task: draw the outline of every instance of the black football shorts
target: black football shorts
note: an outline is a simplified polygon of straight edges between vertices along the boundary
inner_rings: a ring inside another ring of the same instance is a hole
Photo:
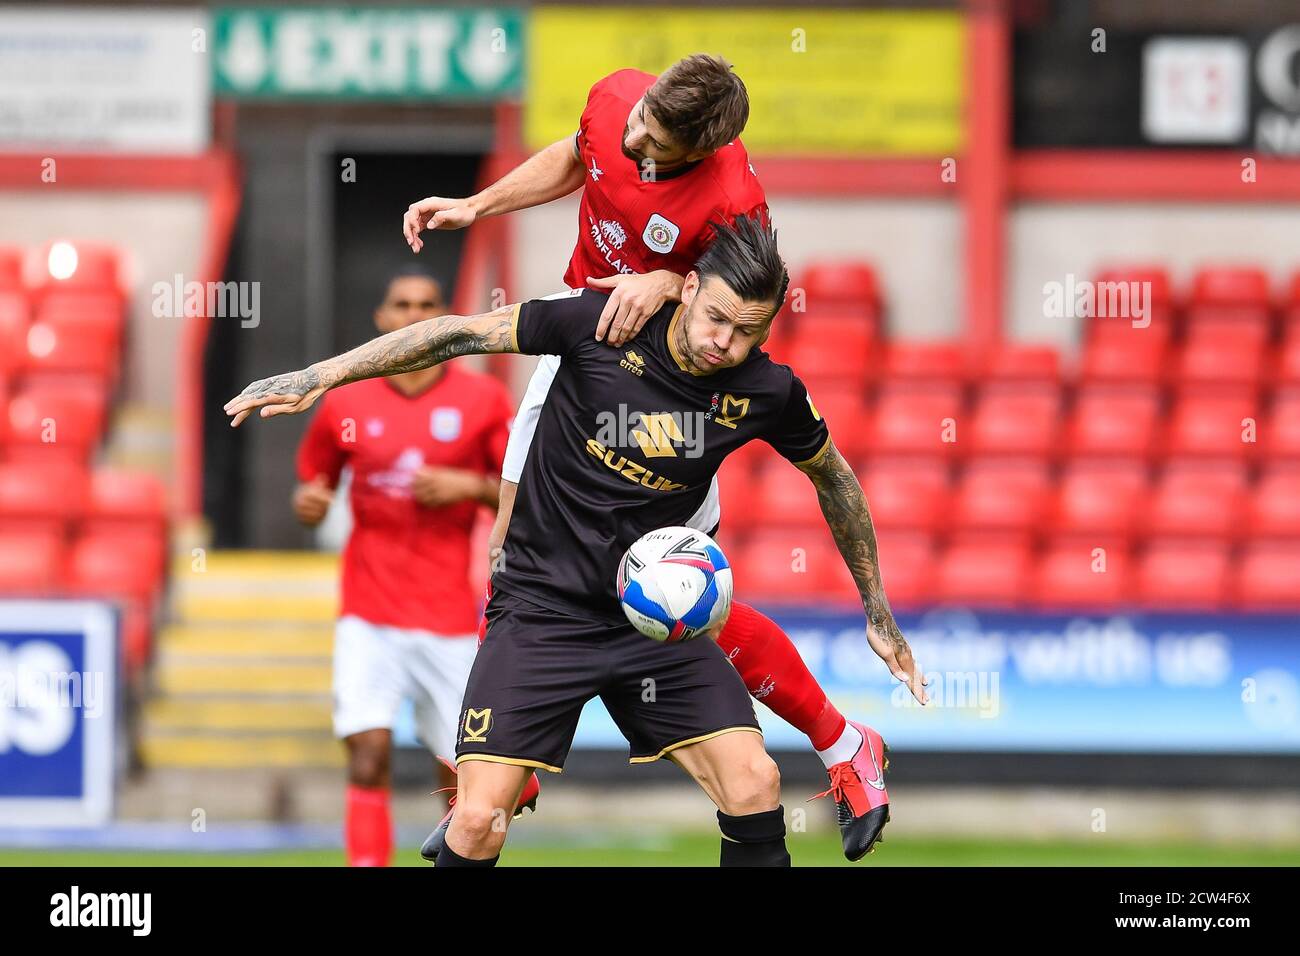
[[[487,629],[467,683],[457,735],[457,761],[482,760],[560,771],[569,752],[583,705],[598,695],[629,744],[631,763],[653,762],[679,747],[734,731],[760,732],[753,705],[740,677],[713,640],[703,639],[667,644],[645,637],[628,624],[575,618],[495,589],[486,609]]]

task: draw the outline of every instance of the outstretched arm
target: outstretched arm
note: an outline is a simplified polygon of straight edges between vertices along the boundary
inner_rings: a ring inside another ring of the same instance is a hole
[[[582,186],[586,173],[574,137],[570,136],[543,149],[481,192],[467,198],[428,197],[411,204],[403,218],[403,233],[411,249],[417,253],[424,247],[420,234],[424,229],[449,230],[465,228],[481,218],[497,216],[543,204],[569,194]]]
[[[376,338],[346,353],[314,364],[306,369],[274,376],[252,383],[224,406],[226,413],[233,418],[231,425],[236,427],[259,406],[263,418],[281,414],[296,414],[306,410],[327,390],[350,382],[428,368],[460,355],[515,352],[514,321],[517,305],[509,305],[488,313],[471,316],[444,315],[419,322]]]
[[[929,702],[924,687],[924,676],[897,624],[885,594],[880,573],[876,536],[865,496],[855,474],[830,441],[818,458],[799,466],[809,477],[816,488],[821,509],[838,547],[857,585],[868,621],[868,638],[873,648],[899,680],[905,681],[914,697],[922,704]]]

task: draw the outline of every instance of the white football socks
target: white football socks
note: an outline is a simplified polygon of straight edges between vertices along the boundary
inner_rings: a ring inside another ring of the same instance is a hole
[[[838,739],[828,749],[816,751],[827,769],[835,764],[852,760],[863,744],[862,734],[850,723],[846,722],[845,729]]]

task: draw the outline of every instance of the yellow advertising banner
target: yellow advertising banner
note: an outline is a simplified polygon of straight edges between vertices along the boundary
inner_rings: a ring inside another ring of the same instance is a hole
[[[947,156],[959,152],[964,64],[964,24],[959,12],[752,8],[702,9],[667,7],[611,8],[538,6],[530,17],[525,90],[525,139],[530,148],[540,148],[575,131],[591,84],[609,73],[629,66],[657,74],[681,57],[702,51],[729,59],[745,83],[751,99],[751,116],[743,137],[750,152],[759,155],[878,155]]]

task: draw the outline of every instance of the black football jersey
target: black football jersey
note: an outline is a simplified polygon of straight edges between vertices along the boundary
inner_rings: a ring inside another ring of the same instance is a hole
[[[518,305],[513,322],[517,351],[527,354],[558,354],[563,362],[545,401],[520,481],[501,566],[493,576],[493,587],[555,610],[625,624],[614,582],[623,551],[642,535],[657,528],[684,524],[699,508],[724,457],[755,438],[764,440],[797,465],[817,459],[829,446],[829,432],[797,376],[756,348],[742,364],[707,375],[695,374],[676,354],[674,335],[683,306],[669,302],[652,317],[633,341],[617,348],[595,339],[595,328],[607,296],[588,290],[574,290]]]

